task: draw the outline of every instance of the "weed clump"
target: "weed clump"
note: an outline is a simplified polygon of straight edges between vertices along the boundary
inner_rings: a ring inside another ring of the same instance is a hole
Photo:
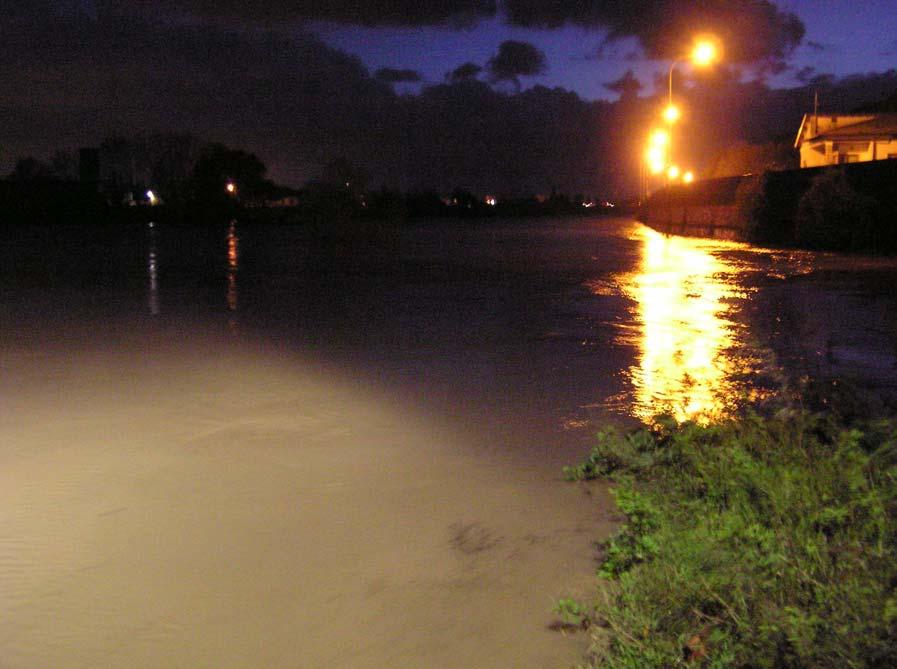
[[[749,413],[706,426],[660,418],[652,426],[625,433],[605,430],[585,463],[565,470],[570,479],[605,477],[615,481],[614,495],[625,520],[620,532],[605,545],[600,575],[608,581],[594,607],[592,663],[604,667],[668,667],[684,665],[715,667],[897,667],[897,423],[887,420],[869,420],[849,425],[827,413],[785,408],[765,416]]]

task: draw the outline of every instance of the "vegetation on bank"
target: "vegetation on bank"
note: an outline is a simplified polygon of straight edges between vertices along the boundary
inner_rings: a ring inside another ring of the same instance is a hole
[[[845,251],[897,251],[897,237],[892,219],[897,205],[891,190],[876,188],[876,181],[864,180],[861,175],[852,177],[842,167],[815,171],[811,177],[795,181],[769,172],[745,179],[736,192],[736,220],[744,229],[749,241],[790,245],[811,249]]]
[[[714,213],[709,215],[719,225],[730,226],[740,231],[740,236],[754,244],[836,251],[897,254],[897,191],[893,188],[897,177],[897,160],[880,160],[832,167],[773,171],[696,182],[690,186],[677,186],[660,190],[649,198],[642,212],[643,220],[654,221],[662,228],[669,222],[675,233],[679,222],[700,226],[707,213],[701,209],[719,206],[732,209],[731,215]]]
[[[827,399],[812,408],[799,404],[754,410],[706,426],[659,417],[652,425],[628,432],[604,430],[586,461],[565,471],[569,479],[606,478],[616,483],[612,491],[625,520],[618,534],[604,545],[597,602],[560,601],[556,609],[569,622],[589,626],[593,637],[590,666],[630,668],[689,666],[720,667],[897,667],[897,421],[863,415],[856,403],[837,411]]]

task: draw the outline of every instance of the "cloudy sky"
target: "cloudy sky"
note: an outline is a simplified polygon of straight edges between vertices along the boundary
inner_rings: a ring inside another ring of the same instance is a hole
[[[425,85],[442,81],[449,63],[469,61],[485,64],[503,40],[528,41],[545,52],[548,66],[543,76],[527,78],[525,85],[561,86],[591,100],[615,97],[603,84],[617,79],[630,68],[650,90],[656,78],[666,74],[670,53],[654,48],[655,36],[650,27],[657,24],[645,13],[644,29],[637,23],[645,5],[669,6],[671,12],[681,11],[681,7],[700,3],[673,3],[606,2],[593,4],[630,8],[636,18],[632,21],[620,13],[620,21],[571,22],[550,30],[514,25],[501,14],[458,30],[450,27],[369,27],[316,22],[315,29],[327,43],[359,56],[373,71],[387,66],[419,71],[422,81],[403,85],[401,90],[416,91]],[[897,7],[892,0],[780,0],[775,4],[782,12],[795,14],[807,32],[785,62],[788,68],[778,74],[759,68],[772,86],[783,87],[797,85],[813,73],[839,76],[885,70],[897,66]],[[745,76],[756,75],[758,68],[746,67]],[[616,39],[609,40],[609,30],[617,29]],[[745,12],[734,10],[734,17]]]
[[[868,74],[887,72],[897,63],[897,17],[892,0],[631,0],[437,0],[0,0],[0,170],[7,172],[19,155],[49,156],[54,149],[96,144],[108,135],[184,131],[255,151],[269,164],[273,177],[296,186],[315,176],[329,159],[345,156],[370,172],[372,181],[403,187],[483,186],[492,179],[498,189],[592,188],[612,183],[622,149],[607,138],[612,134],[628,140],[625,127],[662,85],[671,59],[686,51],[695,32],[714,32],[725,44],[725,64],[701,81],[682,65],[682,88],[744,116],[751,110],[734,100],[748,95],[780,108],[751,111],[787,132],[807,100],[806,86],[859,73],[874,80],[867,95],[890,93],[893,77]],[[718,128],[715,140],[760,137],[759,131],[743,123]],[[784,107],[775,89],[797,90]]]

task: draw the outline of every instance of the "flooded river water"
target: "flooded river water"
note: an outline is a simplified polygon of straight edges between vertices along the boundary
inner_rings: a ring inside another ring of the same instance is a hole
[[[582,457],[600,423],[627,423],[666,409],[681,418],[706,416],[766,389],[772,365],[801,373],[854,375],[870,387],[891,388],[896,360],[895,262],[754,249],[741,245],[663,237],[629,219],[546,219],[529,221],[441,222],[313,241],[299,228],[231,224],[203,229],[171,227],[5,229],[0,242],[0,668],[47,667],[564,667],[576,662],[586,639],[550,631],[552,603],[561,596],[587,596],[594,579],[593,542],[607,536],[614,513],[603,487],[563,484],[559,468]]]

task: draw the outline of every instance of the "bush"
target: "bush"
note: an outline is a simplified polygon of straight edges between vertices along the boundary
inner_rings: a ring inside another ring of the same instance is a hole
[[[745,231],[746,238],[752,242],[766,242],[769,238],[769,230],[768,201],[766,194],[767,176],[763,175],[746,177],[737,188],[735,196],[736,218]]]
[[[869,247],[874,239],[873,214],[876,204],[874,199],[859,192],[854,188],[842,170],[827,170],[813,179],[810,187],[800,199],[797,211],[795,233],[797,243],[808,248],[834,250],[857,250]]]
[[[617,483],[614,494],[627,522],[607,545],[601,574],[608,584],[595,608],[593,663],[603,667],[669,667],[691,662],[710,667],[897,667],[897,423],[885,419],[846,426],[830,415],[785,408],[764,418],[753,413],[708,426],[687,423],[676,426],[667,421],[627,434],[605,432],[583,471],[610,475]]]

